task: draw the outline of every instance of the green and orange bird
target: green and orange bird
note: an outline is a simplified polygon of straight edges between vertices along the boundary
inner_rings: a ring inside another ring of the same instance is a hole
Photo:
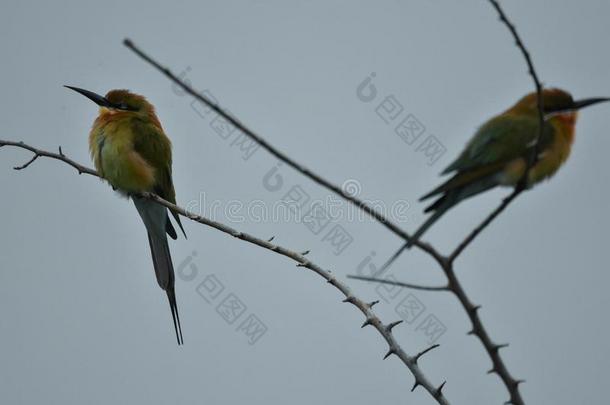
[[[173,239],[177,239],[177,234],[169,219],[168,210],[163,206],[137,195],[144,192],[155,193],[166,200],[175,203],[175,194],[172,178],[172,163],[171,142],[164,132],[153,107],[144,97],[125,90],[111,90],[104,97],[90,91],[70,86],[64,86],[86,96],[100,107],[98,116],[94,122],[89,135],[89,148],[96,170],[114,189],[127,196],[131,196],[146,228],[158,285],[166,292],[171,310],[177,340],[179,345],[183,343],[182,334],[175,293],[175,279],[173,266],[167,239],[167,234]],[[186,237],[178,215],[172,212],[173,217]]]
[[[402,251],[410,247],[442,216],[455,205],[468,198],[498,186],[516,187],[523,176],[539,135],[539,118],[537,93],[533,92],[525,96],[509,109],[489,120],[481,126],[459,156],[443,171],[442,175],[453,174],[449,179],[422,197],[419,201],[437,197],[435,201],[423,211],[432,215],[416,230],[409,242],[405,243],[378,271],[380,275],[398,256]],[[526,187],[530,187],[554,175],[569,156],[574,136],[574,129],[579,109],[602,102],[610,101],[610,98],[593,98],[575,101],[569,93],[560,89],[544,89],[542,95],[545,123],[538,149],[537,159],[528,172]]]

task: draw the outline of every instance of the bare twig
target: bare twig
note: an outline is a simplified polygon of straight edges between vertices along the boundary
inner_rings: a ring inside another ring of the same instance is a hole
[[[27,167],[39,157],[45,157],[62,161],[68,164],[77,170],[79,174],[87,174],[99,177],[97,172],[70,159],[65,157],[65,156],[59,147],[59,153],[55,153],[37,149],[22,142],[0,140],[0,147],[7,146],[12,146],[28,150],[34,154],[33,158],[26,163],[20,166],[14,167],[15,170],[21,170]]]
[[[426,291],[449,291],[449,285],[439,286],[427,286],[396,281],[375,277],[371,277],[355,275],[349,275],[346,277],[363,281],[377,282],[376,283],[392,285],[412,289]]]
[[[316,273],[342,293],[345,298],[343,302],[350,303],[360,310],[366,318],[363,326],[371,325],[376,329],[386,342],[389,347],[384,359],[392,355],[396,355],[411,372],[416,380],[413,387],[422,386],[434,399],[438,404],[449,405],[448,401],[442,392],[445,382],[436,388],[424,374],[417,363],[421,354],[411,356],[403,350],[392,333],[392,329],[401,322],[393,322],[385,325],[372,309],[373,304],[367,303],[353,294],[347,285],[342,282],[329,272],[305,257],[308,251],[302,253],[271,243],[270,239],[266,240],[256,237],[247,233],[238,231],[224,224],[195,214],[152,193],[142,193],[141,197],[150,199],[180,215],[194,221],[213,228],[243,241],[253,244],[280,255],[287,257],[296,262],[298,267],[304,267]],[[63,153],[57,154],[37,149],[22,142],[16,142],[0,140],[0,146],[12,146],[28,150],[38,157],[47,157],[62,161],[77,169],[79,173],[85,173],[99,177],[95,171],[77,163],[66,157]],[[431,349],[427,348],[422,354]],[[25,167],[35,159],[32,159]]]
[[[545,124],[542,85],[537,74],[530,54],[523,42],[514,25],[510,21],[497,0],[488,0],[498,13],[500,21],[505,24],[513,37],[516,45],[520,50],[528,67],[528,71],[534,83],[537,96],[538,120],[538,133],[536,141],[528,160],[522,177],[512,193],[504,199],[500,205],[458,245],[448,258],[444,271],[448,278],[451,289],[458,298],[462,305],[466,309],[473,326],[471,333],[478,336],[492,360],[493,367],[489,372],[498,374],[509,392],[510,398],[509,403],[517,405],[523,405],[524,402],[518,387],[524,381],[514,379],[509,372],[499,354],[499,349],[504,346],[493,343],[485,329],[478,315],[479,306],[474,306],[471,302],[455,276],[453,265],[455,260],[485,228],[495,220],[521,193],[527,189],[530,170],[537,161]]]
[[[35,154],[34,154],[30,160],[23,164],[22,165],[13,167],[14,170],[22,170],[26,168],[36,160],[41,155]]]

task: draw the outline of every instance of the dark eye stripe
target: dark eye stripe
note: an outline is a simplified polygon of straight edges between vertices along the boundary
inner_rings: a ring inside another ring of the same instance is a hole
[[[117,108],[122,110],[131,111],[137,111],[138,109],[139,108],[132,107],[124,103],[121,103],[117,105]]]

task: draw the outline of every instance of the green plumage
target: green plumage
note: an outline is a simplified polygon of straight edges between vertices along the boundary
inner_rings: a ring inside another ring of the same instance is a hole
[[[528,158],[539,134],[539,125],[537,116],[508,114],[496,117],[484,124],[475,134],[455,161],[450,164],[441,174],[447,174],[455,171],[462,172],[481,168],[487,165],[496,165],[500,163],[507,163],[519,157]],[[552,126],[547,123],[539,144],[540,150],[544,150],[553,140],[554,130]]]
[[[155,183],[152,191],[164,199],[175,204],[176,200],[172,177],[172,163],[171,144],[161,129],[150,123],[142,120],[134,120],[132,132],[137,135],[133,141],[133,149],[149,163],[155,169]],[[170,221],[167,221],[167,232],[173,239],[177,239],[177,235]],[[170,211],[177,224],[178,224],[184,236],[186,237],[179,215],[172,211]]]
[[[72,88],[98,103],[102,107],[90,133],[89,142],[91,155],[98,173],[118,191],[132,197],[135,205],[146,227],[155,273],[159,286],[166,292],[170,307],[178,343],[183,343],[175,291],[175,276],[167,236],[176,239],[177,233],[168,216],[168,211],[165,207],[147,199],[139,198],[138,193],[151,192],[172,203],[176,202],[175,194],[172,178],[172,161],[171,142],[164,132],[155,114],[154,107],[141,96],[122,90],[112,90],[104,98],[85,90]],[[186,237],[179,215],[171,212],[175,220]]]
[[[411,246],[437,221],[454,206],[466,199],[498,186],[515,186],[523,178],[530,158],[536,147],[538,152],[536,163],[529,169],[526,185],[530,187],[554,174],[568,157],[572,143],[578,105],[589,105],[603,100],[597,99],[577,104],[567,92],[557,89],[547,89],[542,92],[545,116],[543,131],[540,136],[537,97],[536,93],[530,93],[517,102],[513,107],[483,124],[467,144],[462,152],[441,174],[452,176],[422,197],[419,201],[437,197],[424,211],[431,214],[413,234],[408,242],[382,266],[380,273],[384,271],[398,256],[402,250]]]

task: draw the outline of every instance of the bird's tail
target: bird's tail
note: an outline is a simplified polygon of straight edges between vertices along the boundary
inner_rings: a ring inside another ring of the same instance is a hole
[[[183,344],[182,334],[175,293],[175,279],[173,266],[166,235],[164,233],[161,238],[156,235],[149,232],[148,236],[157,280],[160,287],[166,291],[176,334],[178,345]]]
[[[410,249],[432,225],[442,217],[454,204],[449,205],[451,206],[441,207],[432,214],[416,231],[411,237],[408,242],[405,243],[404,248],[406,249]]]
[[[166,208],[152,201],[138,198],[134,198],[135,205],[146,226],[148,233],[148,238],[150,247],[156,276],[158,284],[166,293],[168,298],[178,344],[179,345],[183,344],[183,340],[175,292],[175,275],[166,233],[166,226],[168,219]]]
[[[385,272],[392,264],[405,250],[410,249],[423,234],[448,210],[448,208],[441,211],[436,211],[427,219],[425,223],[421,225],[413,235],[411,235],[409,241],[404,243],[377,271],[374,275],[374,277],[378,277],[382,276]]]
[[[405,250],[410,249],[433,224],[437,221],[449,210],[454,206],[463,200],[490,189],[498,185],[494,172],[490,174],[485,170],[482,176],[474,181],[467,177],[459,174],[454,177],[431,192],[423,196],[420,200],[424,200],[435,195],[442,194],[442,196],[424,210],[424,212],[433,212],[430,216],[415,232],[406,243],[403,244],[400,249],[395,252],[377,272],[376,276],[381,276],[399,256]],[[457,186],[452,186],[457,182]],[[462,181],[462,179],[466,180],[469,182]],[[459,184],[461,182],[466,184]]]
[[[412,247],[415,242],[439,219],[450,209],[460,202],[473,196],[498,186],[498,182],[496,174],[498,169],[494,164],[471,172],[459,173],[438,188],[423,196],[420,200],[424,200],[438,194],[443,194],[423,211],[427,213],[432,211],[432,214],[420,227],[413,235],[407,244],[407,248]]]

